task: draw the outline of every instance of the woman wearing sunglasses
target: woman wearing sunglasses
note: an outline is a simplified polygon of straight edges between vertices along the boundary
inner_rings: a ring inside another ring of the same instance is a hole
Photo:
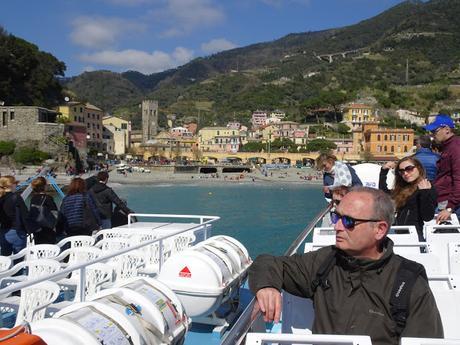
[[[395,202],[396,212],[395,225],[415,225],[418,235],[420,241],[425,241],[423,234],[423,229],[424,221],[432,220],[435,214],[435,210],[437,205],[437,194],[435,189],[426,178],[425,171],[419,160],[413,157],[404,157],[396,163],[392,162],[386,163],[382,168],[380,174],[379,189],[391,194],[392,198]],[[389,190],[386,182],[388,171],[395,167],[395,178],[393,190]]]

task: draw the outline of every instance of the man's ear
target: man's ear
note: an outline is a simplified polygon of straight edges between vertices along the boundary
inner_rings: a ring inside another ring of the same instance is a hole
[[[389,230],[389,227],[387,223],[383,221],[379,221],[376,225],[377,229],[375,236],[376,240],[382,240],[387,234]]]

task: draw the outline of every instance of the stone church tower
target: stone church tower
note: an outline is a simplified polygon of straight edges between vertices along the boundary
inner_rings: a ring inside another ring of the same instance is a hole
[[[142,100],[142,135],[143,133],[142,140],[143,144],[147,143],[147,141],[152,140],[158,133],[158,101],[150,100]]]

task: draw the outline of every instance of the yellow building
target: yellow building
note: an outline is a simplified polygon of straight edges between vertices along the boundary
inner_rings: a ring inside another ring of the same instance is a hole
[[[365,122],[375,122],[377,121],[375,113],[373,107],[365,104],[357,103],[349,103],[343,110],[343,122],[349,126],[350,128],[355,129],[360,126]]]
[[[131,125],[130,121],[125,120],[114,116],[105,116],[102,121],[104,128],[103,136],[104,142],[104,147],[107,152],[118,156],[126,154],[128,149],[130,146],[130,139]]]
[[[104,113],[101,109],[89,103],[73,102],[69,102],[64,105],[58,106],[58,111],[64,119],[67,119],[71,122],[76,122],[80,124],[85,124],[87,133],[88,147],[98,150],[102,150],[103,146],[103,127],[102,120]]]
[[[225,127],[204,127],[199,131],[198,136],[198,141],[199,149],[204,152],[238,152],[239,148],[241,144],[241,136],[239,130]]]
[[[414,144],[414,133],[413,129],[404,129],[380,128],[377,123],[365,123],[361,128],[353,131],[353,144],[354,152],[358,154],[365,152],[369,153],[376,158],[383,157],[396,157],[400,158],[407,155],[411,150]]]

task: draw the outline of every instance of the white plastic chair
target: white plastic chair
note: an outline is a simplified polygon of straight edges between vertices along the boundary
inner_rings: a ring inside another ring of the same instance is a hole
[[[143,247],[134,252],[138,253],[143,259],[144,263],[144,267],[139,270],[139,274],[149,276],[153,276],[159,273],[160,251],[160,240],[154,243]],[[173,238],[167,238],[162,241],[163,249],[163,262],[167,260],[171,256],[173,244],[174,244]],[[140,244],[140,239],[137,235],[133,235],[130,239],[132,246]],[[145,241],[157,238],[153,233],[149,233],[151,234],[145,236],[151,236],[151,238],[145,237],[142,239]]]
[[[79,236],[72,236],[65,238],[58,243],[57,244],[58,247],[63,248],[66,244],[70,244],[70,248],[78,247],[82,247],[93,246],[95,242],[95,238],[91,236],[81,235],[77,235]]]
[[[130,242],[129,238],[108,238],[98,241],[95,245],[95,247],[99,248],[104,252],[115,252],[126,248],[130,246]]]
[[[12,261],[9,257],[4,256],[0,256],[0,273],[1,273],[7,270],[11,267]]]
[[[10,285],[16,282],[22,281],[39,277],[44,275],[48,275],[56,272],[61,269],[61,264],[57,261],[50,259],[40,259],[36,260],[23,261],[17,264],[8,270],[0,273],[0,286],[3,287]],[[24,275],[16,276],[12,276],[24,269],[26,271]]]
[[[193,243],[195,242],[196,238],[193,232],[191,232],[193,231],[187,232],[176,235],[172,237],[172,242],[171,255],[192,247]]]
[[[16,254],[11,255],[8,257],[12,260],[16,260],[22,258],[25,260],[44,259],[56,258],[54,257],[58,256],[61,250],[57,245],[45,244],[40,244],[38,245],[34,245],[26,247]]]
[[[129,229],[103,229],[94,234],[93,236],[98,242],[98,240],[114,238],[128,238],[132,235],[132,231]]]
[[[45,308],[55,301],[59,296],[60,289],[56,283],[49,281],[39,283],[21,290],[21,297],[13,296],[2,299],[0,303],[0,312],[2,313],[15,311],[17,310],[15,325],[16,327],[25,321],[30,322],[37,321],[43,319],[45,315]]]
[[[139,269],[145,265],[144,260],[142,256],[136,253],[129,252],[124,254],[116,256],[108,261],[107,264],[111,265],[114,269],[115,273],[115,281],[118,282],[125,280],[129,278],[138,276]]]

